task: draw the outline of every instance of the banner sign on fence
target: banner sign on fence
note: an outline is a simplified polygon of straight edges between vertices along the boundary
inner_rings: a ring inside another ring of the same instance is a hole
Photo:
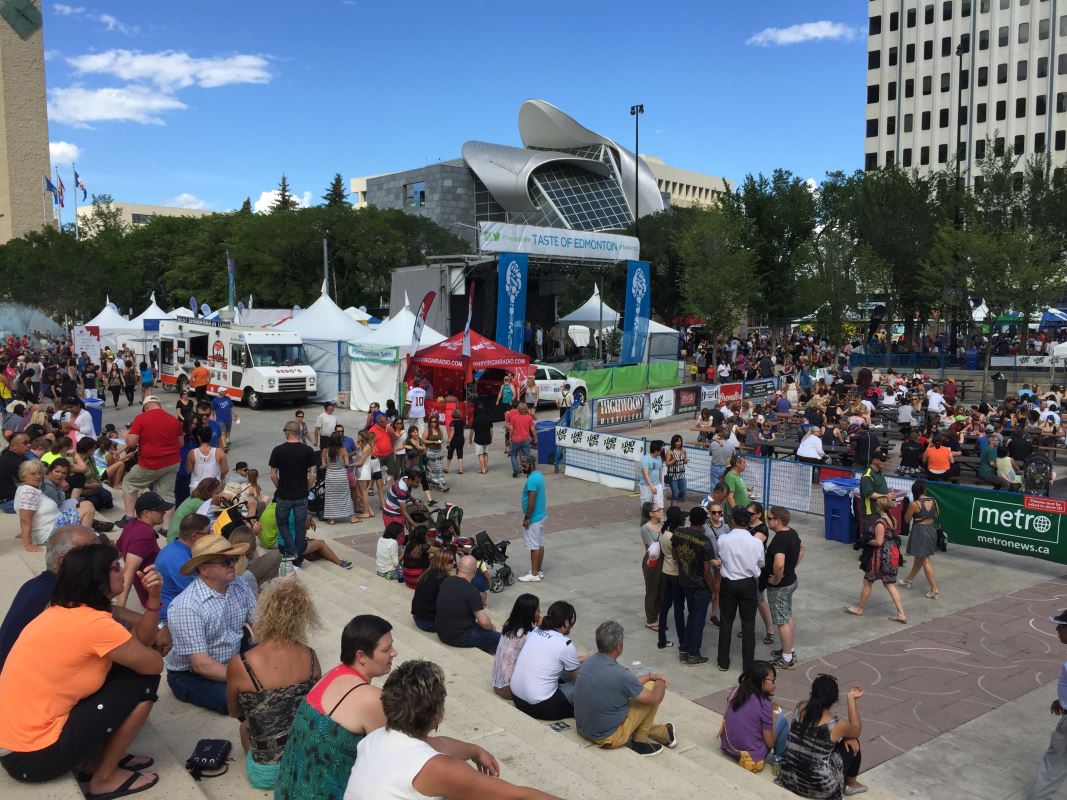
[[[990,361],[990,367],[1033,368],[1049,368],[1062,366],[1067,362],[1067,358],[1061,356],[1039,355],[1019,355],[1017,356],[991,356]]]
[[[947,534],[951,545],[963,545],[1034,557],[1067,565],[1067,503],[1059,500],[937,484],[929,484],[926,491],[938,502],[940,510],[938,521]]]
[[[723,384],[719,385],[719,395],[720,403],[724,403],[729,404],[741,400],[742,396],[742,390],[743,384],[739,382]]]
[[[647,419],[647,394],[641,393],[637,394],[625,395],[596,399],[595,404],[594,427],[602,427],[639,422]]]
[[[695,413],[701,405],[701,387],[693,386],[691,387],[681,387],[675,389],[674,406],[674,414],[678,414]]]
[[[644,442],[640,439],[596,431],[557,426],[555,430],[557,447],[574,449],[600,453],[609,456],[639,462],[644,454]]]
[[[744,382],[744,397],[753,401],[760,402],[773,394],[776,388],[777,382],[776,378],[766,378]]]
[[[675,413],[674,406],[674,390],[668,390],[652,391],[649,396],[649,407],[650,419],[654,420],[663,419],[671,416]]]
[[[720,396],[720,386],[717,384],[706,384],[700,387],[700,404],[701,408],[713,408],[718,407]]]

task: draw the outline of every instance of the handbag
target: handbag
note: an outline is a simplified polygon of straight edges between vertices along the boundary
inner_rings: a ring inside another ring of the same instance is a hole
[[[201,739],[197,743],[192,754],[186,762],[185,767],[195,780],[199,781],[203,777],[217,777],[227,773],[229,756],[233,745],[229,740],[213,739]]]
[[[937,527],[936,531],[937,539],[937,549],[941,552],[947,552],[948,546],[948,537],[946,532],[942,527]]]

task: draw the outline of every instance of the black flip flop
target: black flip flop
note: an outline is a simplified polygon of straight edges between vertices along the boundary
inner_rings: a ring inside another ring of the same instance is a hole
[[[131,775],[126,781],[115,790],[110,792],[96,794],[87,792],[85,795],[86,800],[116,800],[119,798],[139,793],[155,786],[159,781],[158,775],[149,783],[136,788],[131,788],[136,781],[143,776],[143,772],[135,771]]]
[[[116,765],[123,769],[133,769],[130,765],[134,760],[142,759],[146,762],[141,764],[135,769],[143,770],[154,766],[154,759],[149,756],[130,754],[125,754]],[[75,774],[76,780],[81,783],[88,783],[92,777],[91,773],[80,771]]]

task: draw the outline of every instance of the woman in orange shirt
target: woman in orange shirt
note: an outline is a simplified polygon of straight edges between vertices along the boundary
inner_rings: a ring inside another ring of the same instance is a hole
[[[149,593],[146,612],[134,629],[134,637],[111,616],[112,601],[123,590],[123,571],[117,550],[109,545],[91,545],[73,549],[63,558],[49,606],[23,629],[0,672],[0,750],[9,751],[0,762],[13,779],[24,782],[44,782],[73,770],[80,770],[79,780],[88,781],[87,800],[118,797],[143,791],[158,783],[157,774],[139,772],[153,764],[151,757],[127,755],[127,749],[146,721],[155,700],[163,665],[161,655],[143,642],[155,639],[162,582],[153,566],[139,575]]]
[[[939,435],[935,435],[930,445],[924,453],[923,460],[926,471],[926,475],[929,480],[944,480],[951,477],[953,462],[952,450],[943,444],[943,438]]]

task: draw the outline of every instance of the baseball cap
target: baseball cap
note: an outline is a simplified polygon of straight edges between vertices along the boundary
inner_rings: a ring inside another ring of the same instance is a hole
[[[985,431],[988,433],[994,432],[995,430],[995,426],[991,424],[987,424],[985,427]]]
[[[234,469],[235,471],[249,468],[247,462],[243,461],[240,461],[236,463]]]
[[[138,497],[135,504],[135,513],[139,514],[145,511],[149,510],[165,512],[173,508],[173,504],[166,501],[158,494],[154,492],[145,492]]]
[[[336,407],[336,402],[333,400],[328,400],[323,403],[324,408],[332,407]]]
[[[149,395],[142,401],[142,408],[146,405],[150,403],[154,403],[161,404],[161,401],[159,397],[155,395]]]
[[[884,448],[880,447],[875,449],[874,453],[872,455],[872,461],[877,460],[887,462],[889,458],[887,450]]]
[[[1049,617],[1050,621],[1057,625],[1067,625],[1067,608],[1058,614]]]

